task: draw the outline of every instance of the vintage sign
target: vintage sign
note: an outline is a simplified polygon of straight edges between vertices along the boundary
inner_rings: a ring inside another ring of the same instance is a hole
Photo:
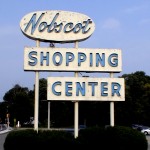
[[[122,72],[122,55],[120,49],[104,49],[72,48],[53,48],[39,47],[40,41],[44,42],[55,43],[69,43],[83,41],[87,39],[91,36],[95,29],[95,25],[91,18],[83,14],[75,12],[64,11],[54,10],[49,11],[42,11],[32,12],[26,15],[22,18],[20,22],[20,26],[22,33],[30,39],[37,40],[37,47],[25,47],[24,52],[24,71],[36,71],[35,84],[35,120],[34,129],[38,130],[38,112],[39,106],[38,102],[39,98],[39,75],[38,71],[43,71],[82,72]],[[125,84],[124,78],[100,78],[78,77],[48,77],[47,82],[47,100],[62,101],[70,101],[74,102],[83,101],[125,101]],[[74,116],[75,124],[75,137],[79,136],[78,135],[78,106],[75,102],[75,118]],[[111,108],[110,114],[114,112],[113,107],[113,103],[110,103]],[[111,125],[114,125],[114,119],[112,114],[111,117]]]
[[[79,49],[73,48],[58,48],[30,47],[25,47],[24,52],[24,70],[27,71],[54,71],[71,72],[75,71],[86,72],[118,72],[122,71],[122,59],[121,50],[119,49],[98,49],[78,48]]]
[[[26,15],[21,19],[20,26],[21,30],[25,36],[32,39],[37,40],[48,42],[70,42],[81,41],[85,40],[91,36],[95,29],[95,25],[91,18],[83,14],[75,12],[65,11],[53,10],[49,10],[51,11],[39,11],[30,13]]]
[[[123,101],[125,100],[124,85],[124,79],[122,78],[99,78],[79,77],[48,77],[47,97],[48,100],[52,100],[77,101]]]

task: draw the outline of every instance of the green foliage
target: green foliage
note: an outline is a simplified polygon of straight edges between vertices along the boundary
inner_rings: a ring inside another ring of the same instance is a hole
[[[113,147],[114,149],[125,150],[134,150],[132,149],[141,150],[147,150],[148,144],[146,138],[146,136],[142,133],[138,131],[131,128],[121,126],[117,126],[115,127],[108,127],[106,130],[106,136],[108,141],[110,141],[110,144],[108,145],[108,149]]]
[[[31,129],[25,129],[27,130],[22,130],[18,131],[18,130],[15,131],[11,131],[7,136],[5,140],[4,147],[5,150],[11,150],[9,149],[18,150],[31,150],[35,149],[38,150],[45,149],[45,150],[51,147],[55,147],[55,149],[66,146],[67,145],[75,145],[75,141],[73,135],[70,133],[63,131],[54,131],[46,130],[48,131],[40,130],[37,132]]]
[[[7,92],[5,94],[3,98],[4,99],[5,108],[5,112],[2,114],[1,114],[4,119],[6,118],[6,113],[9,113],[10,115],[10,125],[13,126],[13,122],[14,118],[15,118],[22,123],[23,121],[28,119],[34,111],[33,106],[33,100],[31,96],[31,92],[32,93],[27,87],[21,87],[20,85],[16,84],[14,87]],[[0,105],[2,108],[4,105]]]
[[[56,148],[54,149],[63,148],[72,149],[76,148],[87,147],[91,147],[95,149],[100,148],[107,150],[113,149],[118,150],[134,150],[132,149],[141,150],[147,150],[148,144],[146,138],[146,137],[143,133],[128,127],[116,126],[114,127],[109,127],[105,128],[99,127],[94,127],[83,129],[79,131],[79,136],[76,138],[74,138],[73,134],[69,132],[64,131],[44,130],[39,130],[38,133],[36,131],[28,129],[29,130],[11,131],[7,136],[4,145],[4,150],[13,150],[11,149],[18,150],[30,150],[37,149],[35,150],[47,149]]]
[[[125,74],[120,77],[125,79],[125,101],[121,102],[114,102],[114,111],[115,125],[130,126],[133,124],[142,124],[146,126],[150,126],[150,118],[149,120],[150,112],[150,76],[148,76],[142,71],[138,71],[130,74]],[[34,117],[34,100],[35,98],[34,93],[34,89],[30,91],[27,87],[23,87],[17,84],[11,89],[5,93],[4,98],[4,102],[0,103],[0,116],[5,123],[6,113],[10,113],[10,122],[13,127],[13,122],[15,117],[17,121],[21,121],[20,122],[23,127],[23,122],[29,121],[30,117]],[[104,126],[110,123],[110,102],[108,101],[105,102],[101,101],[83,101],[79,103],[79,124],[85,124],[88,126]],[[72,126],[74,123],[74,103],[71,101],[50,101],[50,115],[51,127],[63,127]],[[39,121],[42,127],[47,127],[48,115],[47,90],[47,80],[43,78],[39,80]]]
[[[150,118],[149,120],[150,112],[150,76],[148,76],[142,71],[137,71],[137,72],[129,74],[125,74],[121,76],[121,77],[125,79],[125,102],[117,102],[115,107],[116,117],[115,115],[116,121],[116,123],[122,125],[130,125],[134,123],[141,124],[148,126],[150,126]]]
[[[81,143],[81,146],[91,146],[96,148],[97,147],[102,147],[106,150],[114,149],[117,150],[134,150],[132,149],[141,150],[147,150],[148,143],[147,142],[145,135],[138,131],[128,127],[116,126],[114,127],[106,127],[108,128],[96,127],[88,128],[80,131],[80,132],[79,136],[77,140]]]
[[[79,142],[81,146],[91,146],[96,148],[97,146],[104,147],[105,147],[105,144],[107,144],[107,141],[104,140],[106,140],[105,133],[105,129],[101,127],[92,127],[84,129],[83,129],[79,131],[79,135],[77,139]]]
[[[23,130],[19,131],[13,131],[8,134],[5,140],[4,147],[5,150],[14,149],[14,150],[18,150],[20,149],[25,150],[29,148],[30,149],[34,149],[34,146],[36,146],[37,140],[37,133],[35,131],[31,130]]]

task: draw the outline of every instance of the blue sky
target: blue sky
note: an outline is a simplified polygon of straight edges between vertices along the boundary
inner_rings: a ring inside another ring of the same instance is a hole
[[[88,16],[95,22],[96,28],[94,32],[90,38],[85,41],[79,43],[79,48],[103,48],[122,49],[122,72],[115,76],[119,76],[123,74],[127,74],[132,73],[138,71],[143,71],[150,76],[150,67],[149,62],[150,58],[150,0],[127,0],[123,1],[119,0],[76,0],[33,0],[29,1],[25,0],[12,0],[14,1],[1,0],[0,9],[0,70],[1,68],[0,77],[0,101],[2,101],[5,93],[12,88],[16,83],[24,87],[27,87],[32,90],[35,80],[35,72],[26,72],[23,70],[24,48],[26,46],[34,46],[36,45],[34,40],[29,39],[22,34],[19,24],[23,16],[29,13],[34,11],[47,10],[62,10],[67,11],[78,12],[84,14]],[[47,78],[47,76],[71,76],[73,73],[52,73],[42,72],[40,74],[40,78]],[[89,75],[93,77],[96,76],[101,76],[101,73]],[[58,44],[59,47],[67,46],[62,44]],[[68,47],[73,47],[73,44],[67,44]],[[48,46],[46,44],[42,43],[44,46]]]

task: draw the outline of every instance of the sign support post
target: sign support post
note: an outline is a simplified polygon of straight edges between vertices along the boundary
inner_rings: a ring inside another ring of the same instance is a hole
[[[78,115],[79,107],[79,103],[80,102],[76,101],[74,103],[74,137],[77,138],[78,136]],[[75,44],[75,48],[78,48],[78,43],[76,40]],[[77,77],[78,77],[78,72],[75,72],[74,76]]]
[[[48,129],[50,129],[50,101],[48,101]]]
[[[114,126],[114,102],[112,100],[110,103],[110,125],[113,126]],[[113,73],[110,73],[110,78],[113,78]]]
[[[38,133],[38,122],[39,108],[39,72],[37,71],[35,71],[35,107],[34,111],[35,109],[34,114],[34,131],[35,129]],[[36,47],[40,47],[40,42],[38,39],[36,42]]]

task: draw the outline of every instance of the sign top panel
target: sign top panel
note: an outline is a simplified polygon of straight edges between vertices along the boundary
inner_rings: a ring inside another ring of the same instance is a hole
[[[95,29],[95,25],[91,18],[85,15],[80,13],[67,11],[54,10],[50,10],[48,11],[42,11],[32,12],[26,15],[22,18],[20,22],[20,26],[21,30],[25,36],[34,40],[38,40],[46,42],[63,43],[69,43],[77,41],[81,41],[85,40],[91,36]]]

